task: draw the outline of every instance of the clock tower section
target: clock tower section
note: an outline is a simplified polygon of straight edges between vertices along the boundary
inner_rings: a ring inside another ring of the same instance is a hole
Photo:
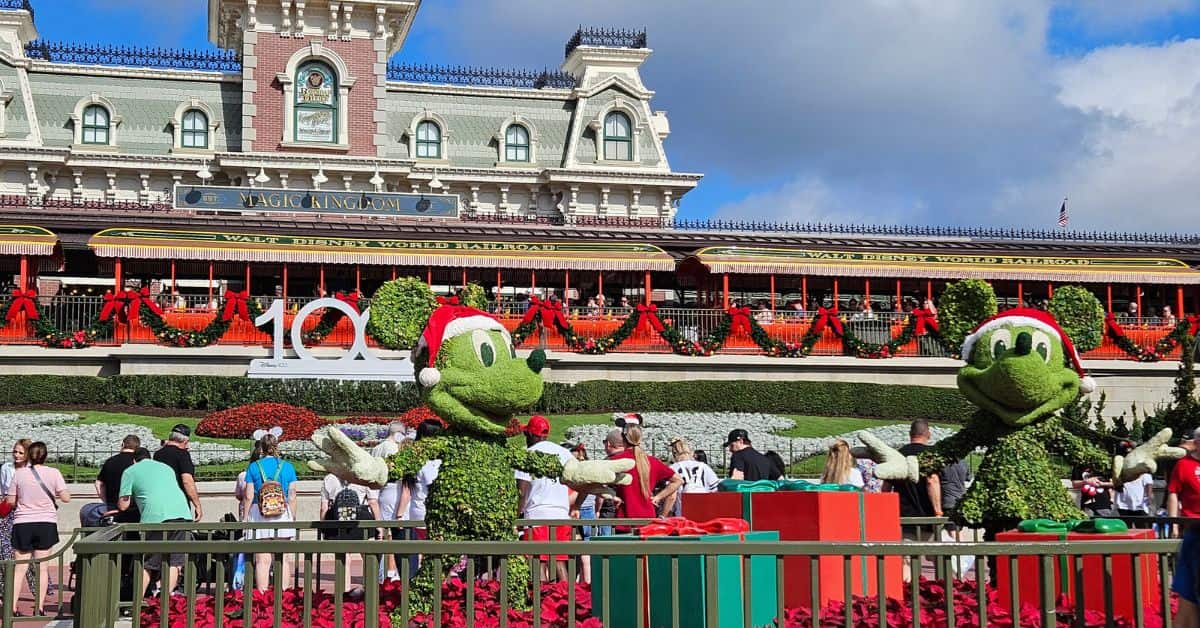
[[[242,152],[301,153],[366,157],[382,156],[389,139],[383,107],[388,59],[403,45],[420,1],[384,0],[209,0],[209,39],[219,47],[239,51],[242,59],[241,106]]]

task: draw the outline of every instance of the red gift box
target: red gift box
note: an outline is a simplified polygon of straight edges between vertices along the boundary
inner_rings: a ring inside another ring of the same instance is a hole
[[[1113,614],[1133,618],[1138,598],[1144,601],[1157,600],[1161,592],[1156,556],[1152,554],[1113,554],[1111,588]],[[1055,556],[1054,565],[1055,600],[1065,593],[1068,606],[1075,607],[1077,591],[1082,591],[1084,609],[1106,613],[1104,555],[1095,554],[1082,557],[1082,587],[1078,586],[1074,559],[1071,555]],[[1153,530],[1139,529],[1121,533],[1080,533],[1072,532],[1068,534],[1007,532],[997,534],[996,541],[1018,543],[1056,541],[1102,541],[1155,539]],[[1018,599],[1020,604],[1030,604],[1040,609],[1040,556],[1019,556],[1015,561],[1018,574]],[[1012,603],[1010,560],[1000,556],[996,569],[996,583],[1001,604],[1008,608]],[[1140,595],[1134,590],[1133,581],[1134,560],[1140,573],[1141,583]]]
[[[895,493],[867,493],[856,491],[812,491],[730,492],[684,495],[682,503],[683,517],[701,521],[722,517],[744,518],[755,531],[779,531],[780,541],[879,542],[900,542],[901,534],[898,498]],[[785,606],[808,607],[812,605],[812,587],[817,590],[820,605],[832,600],[846,601],[843,581],[845,560],[842,556],[819,556],[817,582],[812,582],[811,563],[813,559],[797,556],[784,559]],[[856,556],[850,561],[851,595],[876,595],[878,562],[874,557]],[[902,563],[899,557],[883,559],[885,592],[892,597],[902,597]]]

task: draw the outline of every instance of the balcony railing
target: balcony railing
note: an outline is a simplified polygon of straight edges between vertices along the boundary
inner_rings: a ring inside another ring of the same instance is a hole
[[[161,295],[154,297],[168,324],[185,330],[200,330],[222,314],[223,302],[218,293],[213,294]],[[39,296],[42,318],[64,333],[86,328],[100,313],[105,303],[100,295],[72,296]],[[864,343],[883,344],[901,335],[911,315],[899,312],[843,312],[844,328]],[[693,307],[659,307],[656,314],[664,323],[675,326],[686,340],[702,342],[726,320],[725,310]],[[630,307],[567,307],[564,314],[577,336],[598,339],[614,333],[634,310]],[[787,343],[799,343],[804,339],[813,321],[813,312],[780,309],[755,311],[750,314],[772,339]],[[1174,329],[1174,319],[1141,317],[1117,317],[1127,338],[1143,347],[1151,347]],[[148,327],[136,320],[120,322],[111,334],[95,339],[97,345],[152,344],[161,342]],[[649,327],[639,325],[624,342],[611,351],[622,353],[671,353],[674,349]],[[268,346],[272,338],[246,320],[236,319],[217,345]],[[897,357],[951,357],[952,353],[937,339],[923,334],[897,349]],[[572,352],[561,332],[549,325],[539,325],[520,347]],[[37,344],[41,341],[32,322],[19,319],[0,329],[0,344]],[[521,324],[529,304],[507,301],[489,304],[489,308],[511,332]],[[349,347],[354,341],[354,327],[343,317],[324,338],[313,342],[314,346]],[[826,328],[813,347],[811,356],[852,356],[841,339]],[[730,333],[718,353],[756,355],[764,353],[747,333]],[[1086,359],[1133,359],[1106,336],[1101,346],[1082,355]],[[295,314],[314,297],[288,297],[285,309],[285,329],[290,329]],[[308,333],[320,324],[320,312],[308,316],[302,328]],[[275,296],[252,297],[263,309],[269,307]],[[1179,358],[1178,347],[1161,357],[1170,360]],[[369,298],[359,300],[360,310],[369,307]],[[367,338],[370,346],[377,346],[373,339]]]

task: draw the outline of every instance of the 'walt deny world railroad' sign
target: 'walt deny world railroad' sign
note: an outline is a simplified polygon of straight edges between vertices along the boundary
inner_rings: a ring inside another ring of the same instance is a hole
[[[458,195],[308,190],[265,188],[247,188],[212,186],[194,186],[177,184],[174,191],[175,208],[181,209],[235,212],[274,212],[443,218],[458,218]]]

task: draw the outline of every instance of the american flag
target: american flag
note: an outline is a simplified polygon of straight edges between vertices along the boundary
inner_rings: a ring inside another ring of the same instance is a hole
[[[1069,219],[1067,207],[1067,200],[1065,197],[1060,207],[1057,223],[1059,227],[1064,229],[1068,227]]]

